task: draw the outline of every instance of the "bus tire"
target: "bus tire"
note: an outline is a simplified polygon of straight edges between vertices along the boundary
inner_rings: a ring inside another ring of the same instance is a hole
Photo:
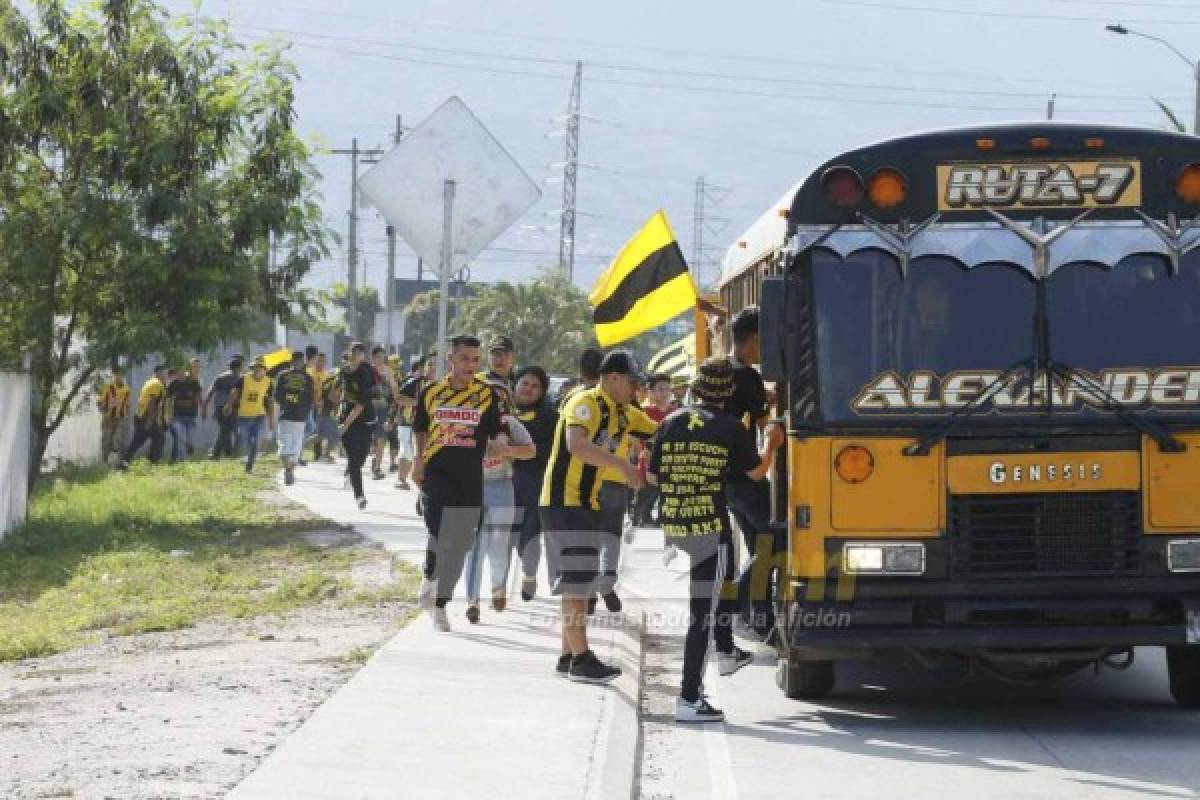
[[[1166,649],[1168,674],[1171,694],[1179,707],[1189,709],[1200,709],[1200,646],[1168,646]]]
[[[788,699],[801,700],[814,700],[823,698],[829,695],[835,687],[834,661],[801,661],[789,656],[781,656],[777,662],[776,683]]]

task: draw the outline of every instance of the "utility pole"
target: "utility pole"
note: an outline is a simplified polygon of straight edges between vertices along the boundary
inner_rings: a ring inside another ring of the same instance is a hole
[[[568,105],[565,136],[565,155],[563,189],[563,201],[560,222],[560,240],[559,267],[570,282],[573,278],[576,226],[576,187],[578,166],[582,75],[583,62],[577,60],[572,88]]]
[[[357,231],[358,189],[358,167],[362,157],[377,157],[382,155],[384,151],[373,149],[359,149],[357,137],[354,137],[351,149],[337,149],[330,151],[336,154],[351,156],[351,203],[348,226],[348,259],[347,268],[348,278],[347,287],[348,291],[347,304],[347,328],[352,339],[357,337],[357,275],[356,270],[358,259]]]
[[[1056,95],[1052,93],[1048,101],[1047,110],[1047,120],[1053,120],[1054,118],[1055,105]]]
[[[386,228],[387,242],[387,281],[385,291],[386,334],[386,346],[390,354],[394,343],[393,334],[393,315],[395,303],[394,289],[395,277],[396,234],[394,226],[388,224]],[[393,145],[398,144],[403,134],[402,115],[397,114],[396,119],[396,126],[393,138]]]
[[[710,211],[711,206],[718,206],[728,195],[731,190],[707,182],[703,175],[696,179],[694,203],[693,234],[693,246],[690,268],[696,284],[703,289],[709,285],[707,271],[709,264],[708,249],[704,243],[706,234],[719,234],[730,222],[726,217],[713,216]]]

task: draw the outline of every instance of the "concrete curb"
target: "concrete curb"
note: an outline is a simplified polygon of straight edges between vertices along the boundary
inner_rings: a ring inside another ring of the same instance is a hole
[[[616,663],[623,671],[621,677],[610,686],[610,691],[605,692],[588,774],[586,800],[628,800],[635,797],[639,770],[641,749],[640,694],[644,656],[645,614],[639,610],[624,614],[621,626],[615,627],[608,646],[598,654],[601,659]]]

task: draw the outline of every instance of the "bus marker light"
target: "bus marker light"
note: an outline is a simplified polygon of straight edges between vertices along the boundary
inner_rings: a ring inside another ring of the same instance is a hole
[[[855,207],[861,203],[865,195],[865,190],[861,176],[852,168],[845,166],[835,166],[826,170],[822,177],[821,183],[827,198],[832,204],[838,207],[847,209]]]
[[[1176,192],[1179,198],[1188,204],[1200,204],[1200,164],[1190,164],[1182,170],[1176,182]]]
[[[976,145],[977,149],[985,151],[991,151],[995,149],[996,144],[994,139],[986,138],[976,139]]]
[[[883,168],[876,171],[869,179],[868,192],[872,202],[879,208],[892,208],[901,204],[907,197],[907,182],[903,174],[893,168]]]
[[[1045,137],[1035,137],[1031,139],[1030,144],[1033,149],[1040,150],[1049,149],[1051,145],[1050,139]]]
[[[874,466],[873,456],[869,450],[859,445],[851,445],[842,449],[835,458],[834,462],[835,470],[840,478],[849,483],[861,483],[870,477],[873,472]]]
[[[1102,149],[1104,146],[1104,141],[1102,138],[1094,137],[1085,138],[1085,147],[1091,149]]]

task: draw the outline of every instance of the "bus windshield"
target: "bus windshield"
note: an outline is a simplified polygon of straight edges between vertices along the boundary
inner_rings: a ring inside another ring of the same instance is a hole
[[[873,250],[856,252],[846,259],[819,248],[812,253],[812,283],[817,319],[817,346],[822,416],[829,421],[865,421],[882,417],[942,417],[979,399],[1002,373],[1034,354],[1035,284],[1030,274],[1016,266],[997,262],[968,270],[945,256],[914,258],[904,278],[893,255]],[[1172,276],[1165,258],[1150,255],[1129,257],[1113,268],[1073,263],[1054,272],[1047,285],[1051,355],[1055,362],[1082,373],[1130,410],[1177,413],[1200,411],[1200,352],[1195,348],[1200,331],[1200,257],[1185,258],[1179,275]],[[1045,414],[1046,385],[1018,369],[974,416],[1003,418]],[[1104,415],[1106,400],[1073,380],[1048,382],[1055,414]]]

